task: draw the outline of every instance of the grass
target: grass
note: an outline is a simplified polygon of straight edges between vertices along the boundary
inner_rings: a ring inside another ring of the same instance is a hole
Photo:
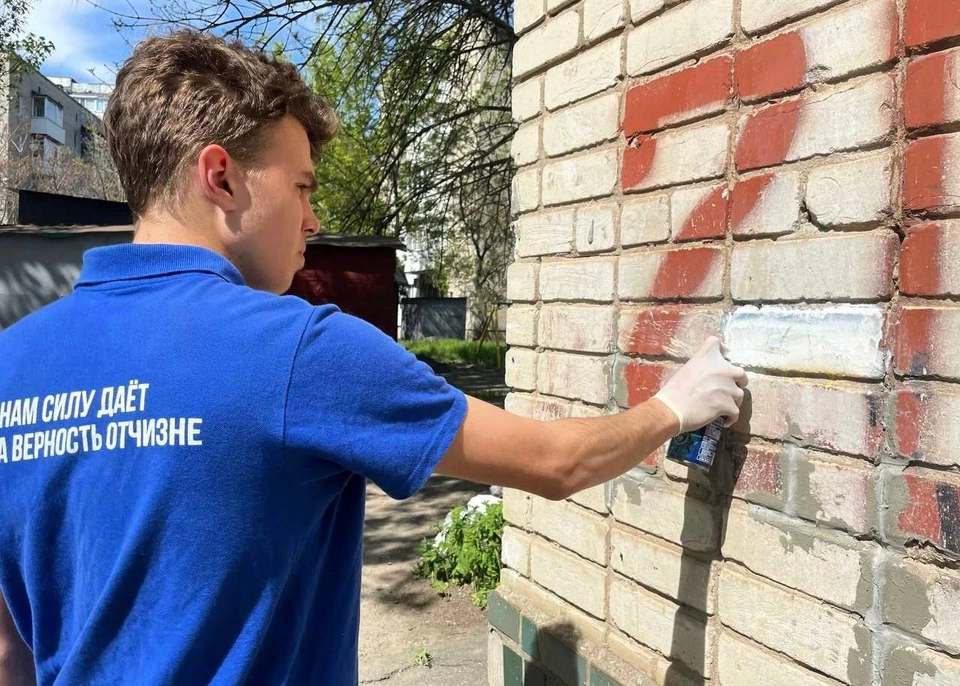
[[[425,339],[414,341],[401,341],[402,345],[408,350],[421,359],[427,359],[446,364],[475,364],[481,367],[493,369],[503,369],[505,346],[501,343],[498,357],[496,344],[491,341],[484,341],[478,353],[478,343],[474,341],[469,341],[450,339]]]

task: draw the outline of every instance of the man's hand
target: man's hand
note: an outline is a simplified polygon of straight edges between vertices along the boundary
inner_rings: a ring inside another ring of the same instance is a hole
[[[747,376],[743,369],[733,365],[724,359],[720,351],[718,338],[709,337],[692,359],[677,371],[654,397],[676,413],[680,426],[680,433],[696,430],[723,416],[727,427],[736,423],[744,396],[743,388],[747,386]]]
[[[33,657],[30,650],[20,637],[2,594],[0,594],[0,686],[28,686],[36,683]]]

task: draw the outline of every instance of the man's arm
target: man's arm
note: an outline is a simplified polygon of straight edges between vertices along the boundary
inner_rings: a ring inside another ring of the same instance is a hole
[[[35,684],[36,680],[33,657],[31,652],[19,635],[2,594],[0,594],[0,686],[25,686]]]
[[[474,398],[468,398],[467,415],[456,437],[436,470],[439,474],[516,488],[552,499],[562,499],[573,493],[609,480],[627,471],[679,432],[694,430],[722,416],[731,424],[737,420],[746,380],[744,371],[726,362],[719,353],[719,341],[714,338],[708,340],[694,358],[674,375],[655,398],[633,408],[612,416],[584,419],[569,419],[547,422],[518,417]]]

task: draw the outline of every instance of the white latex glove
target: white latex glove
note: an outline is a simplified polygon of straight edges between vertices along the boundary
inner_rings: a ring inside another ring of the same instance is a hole
[[[694,431],[721,417],[725,418],[725,426],[730,426],[738,420],[747,380],[744,370],[728,362],[720,353],[719,340],[715,337],[709,337],[696,354],[674,374],[654,397],[675,413],[680,423],[680,433]]]

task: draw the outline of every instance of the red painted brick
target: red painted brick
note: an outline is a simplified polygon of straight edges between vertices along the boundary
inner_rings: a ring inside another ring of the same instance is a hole
[[[731,454],[734,476],[733,495],[744,500],[772,507],[781,508],[785,500],[784,479],[784,464],[779,451],[767,447],[751,445],[745,446],[740,445],[732,447]]]
[[[670,298],[682,298],[696,293],[721,255],[720,251],[712,248],[695,248],[687,250],[680,250],[670,251],[666,253],[658,271],[653,290],[653,297],[665,299]]]
[[[632,407],[647,401],[657,393],[665,380],[675,368],[661,364],[649,363],[638,361],[629,361],[619,366],[617,389],[617,399],[620,404],[628,407]]]
[[[725,106],[732,94],[732,57],[724,56],[682,70],[670,75],[659,77],[627,91],[623,128],[624,134],[629,137],[642,132],[650,132],[668,125],[690,120],[697,117],[721,111]]]
[[[948,97],[947,83],[948,71],[948,58],[960,53],[956,50],[922,57],[911,62],[907,68],[904,95],[904,113],[906,126],[911,129],[943,124],[950,120],[947,113]]]
[[[893,419],[892,446],[896,454],[909,459],[942,466],[953,467],[960,465],[960,451],[957,447],[960,443],[960,395],[955,388],[937,384],[912,383],[901,387],[892,395],[889,416]]]
[[[887,535],[896,540],[918,540],[927,541],[950,553],[960,554],[960,481],[952,474],[921,469],[907,469],[901,474],[888,474],[885,485],[887,503],[890,509],[887,519]]]
[[[908,0],[905,10],[905,19],[904,38],[907,47],[916,47],[960,35],[960,0]]]
[[[924,211],[933,214],[953,212],[960,209],[960,133],[923,138],[911,143],[906,150],[903,190],[903,205],[906,210]]]
[[[737,92],[740,97],[746,99],[761,98],[801,88],[804,84],[806,72],[806,58],[804,44],[799,32],[790,32],[756,44],[739,53],[736,58],[735,70]]]
[[[900,269],[900,291],[905,294],[927,296],[950,295],[960,295],[960,264],[958,260],[960,248],[960,221],[944,221],[915,226],[909,230],[902,245]]]
[[[622,185],[624,189],[637,187],[647,178],[653,166],[657,145],[657,139],[650,136],[639,136],[630,143],[624,150],[622,177]]]
[[[898,311],[895,329],[894,366],[897,373],[917,377],[940,377],[954,379],[960,378],[960,357],[955,353],[960,347],[960,308],[945,306],[902,306]]]
[[[619,294],[622,299],[649,300],[664,300],[683,299],[696,300],[717,299],[722,296],[724,260],[723,248],[719,247],[695,247],[666,250],[659,250],[629,253],[622,255],[619,261]]]

